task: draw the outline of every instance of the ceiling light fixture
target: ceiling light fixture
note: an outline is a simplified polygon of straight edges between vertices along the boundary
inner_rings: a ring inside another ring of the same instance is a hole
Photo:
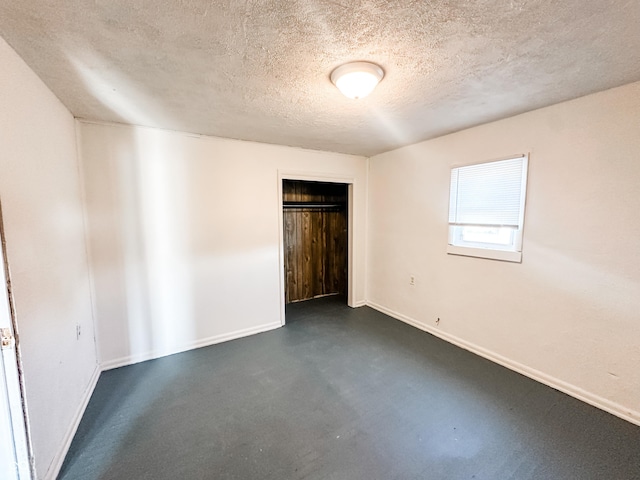
[[[347,97],[353,99],[359,99],[365,97],[371,93],[384,76],[384,72],[382,68],[374,63],[366,62],[351,62],[337,67],[331,74],[330,79],[342,93]]]

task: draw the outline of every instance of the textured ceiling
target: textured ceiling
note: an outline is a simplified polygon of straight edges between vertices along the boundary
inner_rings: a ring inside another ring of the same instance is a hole
[[[77,118],[137,124],[210,135],[365,155],[373,154],[640,79],[640,1],[588,0],[395,0],[288,0],[145,0],[0,0],[0,33]],[[380,63],[387,75],[370,97],[356,101],[343,97],[328,79],[333,68],[352,59]]]

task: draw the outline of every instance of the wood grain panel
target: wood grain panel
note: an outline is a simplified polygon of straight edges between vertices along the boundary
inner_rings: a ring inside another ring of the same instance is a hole
[[[311,212],[307,211],[301,211],[302,221],[302,228],[300,240],[298,247],[301,251],[302,263],[296,267],[301,268],[302,278],[302,297],[305,299],[312,298],[317,293],[312,291],[313,276],[311,260],[312,251],[311,250],[311,244],[312,238],[310,224],[310,218]]]
[[[298,298],[298,280],[296,276],[297,271],[294,267],[296,263],[294,246],[296,242],[296,227],[295,212],[291,211],[284,211],[283,220],[284,233],[285,279],[285,283],[287,287],[285,290],[285,300],[288,304],[292,298]]]
[[[307,207],[285,208],[283,214],[285,262],[285,299],[286,303],[304,300],[324,295],[335,294],[346,294],[347,282],[347,218],[346,213],[347,185],[315,182],[283,181],[283,202],[312,203],[316,205],[312,208]],[[330,204],[335,206],[330,208],[318,207],[317,204]]]

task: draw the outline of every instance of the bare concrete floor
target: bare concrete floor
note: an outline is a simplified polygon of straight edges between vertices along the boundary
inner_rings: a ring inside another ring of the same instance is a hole
[[[363,479],[589,480],[640,480],[640,428],[368,308],[350,309],[339,299],[331,297],[288,306],[286,328],[102,373],[59,476],[59,480],[161,479]]]

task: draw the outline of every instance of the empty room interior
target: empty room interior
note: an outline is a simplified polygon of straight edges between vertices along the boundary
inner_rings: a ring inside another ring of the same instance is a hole
[[[0,476],[3,480],[140,479],[640,479],[640,1],[416,1],[227,1],[20,0],[0,3],[0,187],[3,278],[0,371]]]

